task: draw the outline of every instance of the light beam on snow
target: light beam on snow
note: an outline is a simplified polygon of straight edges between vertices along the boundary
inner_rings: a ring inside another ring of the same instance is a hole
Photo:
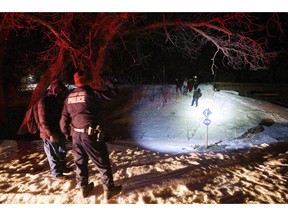
[[[183,95],[176,95],[175,88],[171,88],[164,92],[159,88],[154,88],[153,100],[142,100],[138,110],[134,115],[131,134],[134,141],[145,148],[154,151],[164,153],[187,153],[199,151],[205,144],[204,139],[206,131],[206,126],[203,122],[206,117],[202,114],[205,109],[209,108],[213,114],[208,117],[211,121],[209,128],[209,139],[208,146],[219,145],[225,145],[226,141],[236,139],[248,131],[248,129],[255,127],[264,119],[273,119],[277,118],[277,121],[287,121],[279,115],[279,117],[265,108],[268,105],[261,105],[268,102],[257,102],[257,100],[250,98],[241,97],[233,92],[222,91],[218,92],[213,91],[212,86],[203,84],[199,86],[203,95],[199,100],[198,107],[191,106],[193,92]]]

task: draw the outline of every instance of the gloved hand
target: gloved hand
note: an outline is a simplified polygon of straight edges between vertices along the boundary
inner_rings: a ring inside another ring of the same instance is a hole
[[[60,141],[59,137],[56,135],[52,134],[50,137],[50,141],[51,143],[55,143]]]
[[[66,142],[67,140],[68,142],[72,141],[72,137],[69,135],[65,135]]]

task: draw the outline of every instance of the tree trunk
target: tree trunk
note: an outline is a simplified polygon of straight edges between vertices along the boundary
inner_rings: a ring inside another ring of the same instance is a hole
[[[64,68],[64,55],[65,51],[64,48],[60,48],[57,59],[53,65],[47,70],[41,78],[31,97],[29,106],[28,109],[30,107],[40,99],[45,94],[47,89],[53,80],[57,78],[60,73]],[[27,131],[25,128],[27,128],[27,120],[29,119],[24,118],[21,125],[18,130],[17,134],[21,135]]]
[[[38,84],[33,92],[33,93],[30,100],[29,107],[30,107],[42,97],[45,93],[47,89],[53,80],[57,78],[61,71],[63,71],[64,67],[64,55],[65,51],[64,48],[60,48],[57,59],[53,65],[48,69],[40,79]]]
[[[0,134],[4,133],[5,134],[6,129],[7,131],[8,123],[8,119],[7,106],[8,108],[7,99],[7,92],[3,85],[3,75],[4,73],[3,64],[6,52],[6,47],[8,40],[8,36],[10,32],[10,30],[8,29],[3,29],[1,30],[0,45],[0,130],[1,130]]]

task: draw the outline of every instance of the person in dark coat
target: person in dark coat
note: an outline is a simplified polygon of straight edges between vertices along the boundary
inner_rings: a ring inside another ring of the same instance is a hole
[[[175,81],[176,83],[176,93],[181,92],[182,86],[183,83],[182,83],[177,77]]]
[[[188,87],[189,93],[191,93],[193,89],[193,80],[190,79],[188,82]]]
[[[83,198],[87,197],[94,186],[93,182],[89,183],[88,159],[90,158],[97,168],[99,172],[104,192],[104,199],[108,200],[123,190],[121,185],[116,186],[114,183],[107,147],[103,135],[103,127],[101,103],[111,100],[118,96],[119,92],[118,88],[115,87],[111,81],[106,81],[106,90],[94,90],[89,85],[92,79],[90,73],[79,71],[74,74],[74,81],[77,87],[67,97],[65,101],[60,122],[61,131],[65,134],[67,140],[70,140],[71,136],[70,132],[72,131],[72,147],[74,155],[74,160],[76,167],[76,180],[78,185],[81,189]]]
[[[191,106],[195,105],[194,104],[194,102],[197,108],[198,105],[198,101],[199,99],[202,95],[200,88],[198,88],[195,92],[194,90],[192,102]]]
[[[43,141],[44,145],[44,150],[47,157],[50,168],[51,174],[56,178],[60,180],[64,180],[67,178],[62,174],[70,172],[74,169],[72,168],[68,168],[66,164],[66,159],[65,159],[67,152],[65,138],[60,129],[59,123],[61,115],[63,104],[63,96],[66,89],[65,85],[57,79],[51,82],[50,88],[45,96],[39,100],[37,107],[39,120],[38,127],[40,132],[40,136]]]
[[[188,78],[185,78],[183,82],[182,89],[182,91],[183,95],[187,95],[188,91]]]

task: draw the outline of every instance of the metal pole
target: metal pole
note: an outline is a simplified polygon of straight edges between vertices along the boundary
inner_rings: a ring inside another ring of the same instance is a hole
[[[206,130],[205,139],[205,147],[207,150],[208,146],[208,126],[206,126]]]

